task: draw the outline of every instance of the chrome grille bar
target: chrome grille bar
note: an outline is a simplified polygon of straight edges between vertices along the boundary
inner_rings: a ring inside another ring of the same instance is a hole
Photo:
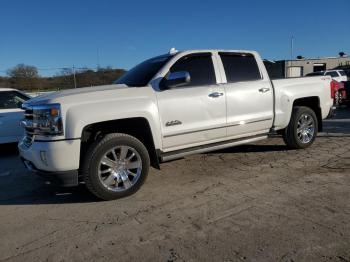
[[[22,106],[22,108],[25,112],[24,113],[24,119],[21,123],[25,130],[25,136],[22,142],[26,147],[30,147],[33,142],[34,138],[33,116],[33,108],[29,107]]]

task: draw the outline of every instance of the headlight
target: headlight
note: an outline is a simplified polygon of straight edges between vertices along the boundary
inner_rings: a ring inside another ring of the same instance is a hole
[[[60,104],[50,104],[46,105],[40,105],[31,107],[32,114],[28,116],[27,113],[24,123],[26,130],[29,131],[29,130],[35,135],[63,135],[63,129],[61,113],[61,108]]]

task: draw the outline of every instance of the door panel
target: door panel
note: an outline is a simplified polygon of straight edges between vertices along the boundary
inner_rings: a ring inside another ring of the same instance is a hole
[[[266,72],[259,68],[263,68],[263,64],[258,65],[257,61],[261,61],[257,54],[249,53],[219,52],[218,59],[222,68],[222,77],[224,84],[226,94],[227,114],[227,136],[230,137],[249,135],[256,133],[260,133],[264,131],[268,132],[272,125],[273,121],[273,90],[269,79]]]
[[[273,95],[272,88],[269,81],[261,80],[257,81],[225,84],[227,99],[227,123],[228,127],[227,132],[227,136],[233,136],[263,131],[268,132],[272,125],[273,119]]]
[[[13,141],[21,137],[24,133],[24,129],[20,125],[20,123],[23,119],[23,110],[19,109],[7,109],[5,110],[0,110],[0,137],[4,139],[5,138],[10,140]]]
[[[190,83],[185,83],[183,87],[172,88],[157,92],[158,105],[163,137],[163,150],[168,151],[180,149],[207,143],[210,143],[212,140],[226,138],[226,100],[224,87],[217,84],[221,76],[217,71],[217,62],[213,58],[213,53],[203,53],[185,54],[177,59],[170,67],[169,73],[184,72],[188,72],[190,79]]]
[[[24,129],[20,125],[21,120],[23,120],[23,111],[21,108],[23,102],[30,98],[21,93],[14,90],[8,91],[1,91],[0,94],[0,143],[14,142],[18,140],[24,133]]]
[[[226,137],[226,107],[224,91],[224,86],[212,85],[210,86],[190,87],[178,88],[164,91],[157,93],[160,118],[163,136],[163,144],[164,152],[171,148],[174,150],[191,146],[203,142],[208,142],[215,139]]]

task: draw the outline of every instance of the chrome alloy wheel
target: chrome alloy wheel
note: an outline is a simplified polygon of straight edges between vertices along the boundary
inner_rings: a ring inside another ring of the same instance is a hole
[[[134,148],[127,146],[117,146],[108,151],[101,159],[98,166],[98,174],[101,184],[109,190],[116,192],[119,192],[127,190],[131,187],[137,182],[140,177],[142,169],[142,161],[140,155]]]
[[[313,139],[315,132],[315,122],[311,115],[307,114],[308,113],[303,113],[300,117],[297,124],[297,135],[299,140],[304,144],[310,143],[309,142]]]

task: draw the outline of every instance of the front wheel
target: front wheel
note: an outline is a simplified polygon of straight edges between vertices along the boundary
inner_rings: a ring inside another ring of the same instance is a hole
[[[104,200],[111,200],[123,197],[134,193],[138,190],[145,180],[148,174],[150,163],[148,152],[144,145],[136,138],[126,134],[116,133],[106,135],[103,139],[92,144],[85,157],[82,169],[83,177],[87,187],[94,195]]]
[[[315,112],[310,108],[301,106],[299,107],[294,107],[292,113],[289,125],[288,125],[283,134],[283,138],[287,146],[291,148],[298,149],[306,148],[310,146],[314,141],[317,135],[318,129],[318,121]]]

